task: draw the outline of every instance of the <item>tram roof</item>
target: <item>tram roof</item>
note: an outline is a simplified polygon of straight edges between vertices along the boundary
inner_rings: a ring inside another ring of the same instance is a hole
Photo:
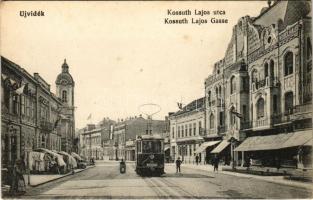
[[[137,139],[164,139],[161,135],[155,134],[153,135],[143,135],[137,136]]]

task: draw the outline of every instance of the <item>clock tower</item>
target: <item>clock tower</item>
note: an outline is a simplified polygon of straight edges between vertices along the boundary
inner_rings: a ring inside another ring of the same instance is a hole
[[[69,153],[73,151],[73,145],[75,134],[75,117],[74,113],[75,109],[74,98],[74,89],[75,83],[70,73],[69,72],[69,67],[65,59],[63,64],[62,65],[62,72],[58,75],[55,84],[56,82],[56,93],[57,97],[61,100],[63,104],[61,108],[60,109],[60,114],[61,125],[59,131],[61,135],[61,149],[64,151],[69,152]]]

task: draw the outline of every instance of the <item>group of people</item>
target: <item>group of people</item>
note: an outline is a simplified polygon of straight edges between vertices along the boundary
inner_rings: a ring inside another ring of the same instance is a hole
[[[217,155],[215,155],[212,160],[211,162],[214,168],[214,172],[218,172],[219,160],[219,159]],[[181,171],[181,165],[183,161],[184,160],[179,159],[181,158],[179,156],[175,162],[176,166],[176,173],[180,173]],[[199,163],[199,157],[200,156],[196,155],[195,159],[196,161],[197,166]]]

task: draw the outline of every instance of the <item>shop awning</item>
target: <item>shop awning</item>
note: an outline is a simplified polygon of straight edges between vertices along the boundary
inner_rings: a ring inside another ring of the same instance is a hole
[[[226,140],[223,140],[217,147],[210,152],[211,153],[219,153],[227,147],[227,146],[231,143]]]
[[[207,147],[212,146],[222,141],[208,141],[210,142],[205,142],[200,145],[196,150],[194,153],[197,153],[195,154],[203,152]]]
[[[301,146],[308,142],[312,138],[312,134],[311,130],[307,130],[309,131],[302,131],[294,132],[283,134],[264,136],[256,136],[247,138],[241,145],[237,147],[234,151],[251,151],[268,150],[272,150],[286,148],[290,147]]]
[[[283,148],[298,146],[301,146],[305,144],[311,140],[313,135],[312,134],[312,130],[305,130],[307,131],[302,131],[294,132],[289,139],[285,142],[284,143],[282,147]]]

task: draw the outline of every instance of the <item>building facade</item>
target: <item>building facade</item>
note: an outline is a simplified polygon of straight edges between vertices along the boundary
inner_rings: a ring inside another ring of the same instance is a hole
[[[88,159],[95,158],[93,159],[98,160],[103,159],[104,153],[103,154],[102,141],[102,133],[103,129],[101,128],[96,128],[95,124],[88,124],[87,127],[81,135],[82,147],[81,151],[81,155]]]
[[[205,156],[205,152],[195,152],[201,145],[204,141],[204,137],[205,129],[204,131],[205,123],[205,98],[202,98],[195,100],[185,106],[177,112],[169,115],[170,125],[170,146],[171,160],[175,160],[179,157],[186,163],[195,163],[195,157],[198,153],[200,160],[204,160]]]
[[[255,160],[263,165],[273,166],[279,162],[281,166],[296,166],[304,161],[299,160],[299,152],[304,155],[300,157],[311,167],[309,156],[312,146],[310,142],[312,133],[312,63],[311,30],[310,1],[274,1],[273,6],[269,0],[269,6],[262,9],[260,15],[256,17],[245,16],[239,19],[233,30],[232,36],[223,59],[215,63],[213,73],[205,80],[206,108],[206,136],[222,137],[223,141],[212,152],[216,154],[230,155],[233,166],[242,165],[249,159]],[[257,140],[269,139],[260,144]],[[287,145],[286,140],[296,140]],[[271,144],[266,144],[266,141],[271,141]],[[294,138],[303,138],[297,140]]]
[[[153,120],[145,119],[141,116],[138,117],[131,117],[124,120],[118,121],[114,126],[113,130],[112,147],[113,151],[111,151],[111,157],[115,160],[123,159],[130,160],[135,160],[135,147],[134,143],[137,135],[150,134],[160,134],[158,135],[164,134],[167,130],[166,120]]]
[[[37,148],[45,148],[58,151],[62,150],[61,145],[61,137],[63,125],[59,122],[59,118],[62,113],[63,102],[56,95],[51,92],[49,84],[37,73],[32,76],[23,68],[11,61],[1,56],[1,128],[2,132],[1,136],[2,158],[2,167],[9,167],[17,159],[27,157],[27,152]]]

